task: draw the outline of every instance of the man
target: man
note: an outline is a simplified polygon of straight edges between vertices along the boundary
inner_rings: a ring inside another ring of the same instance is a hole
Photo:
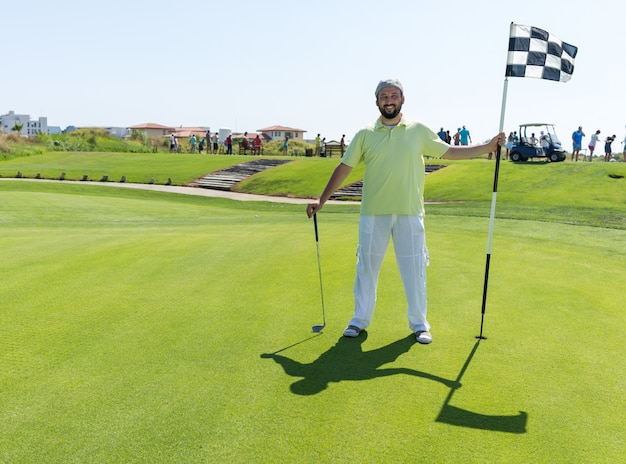
[[[460,137],[460,142],[462,146],[467,146],[469,141],[469,143],[473,143],[472,142],[469,130],[466,129],[466,126],[463,125],[462,128],[459,133]]]
[[[585,135],[583,131],[581,126],[579,126],[578,130],[572,133],[573,151],[572,149],[571,161],[578,161],[578,156],[582,146],[582,139]]]
[[[401,111],[405,100],[401,83],[397,80],[384,80],[379,83],[375,91],[376,103],[381,115],[375,123],[360,130],[354,137],[340,163],[335,169],[319,199],[307,204],[307,216],[311,217],[319,212],[335,190],[339,187],[355,166],[362,162],[366,165],[363,188],[359,228],[358,258],[354,288],[355,305],[354,315],[344,332],[345,337],[355,337],[370,325],[374,310],[376,296],[378,275],[391,235],[393,240],[397,263],[403,282],[408,305],[409,326],[419,343],[426,344],[431,342],[430,326],[426,318],[426,286],[425,269],[428,259],[425,241],[423,195],[425,180],[424,155],[457,159],[470,158],[496,150],[505,140],[503,132],[486,144],[469,147],[452,147],[441,140],[433,131],[422,124],[405,119]]]
[[[218,153],[219,143],[219,136],[217,132],[215,132],[212,139],[213,141],[213,153],[216,154]]]
[[[262,139],[261,139],[259,134],[257,134],[253,142],[253,144],[254,154],[260,156],[262,153]]]
[[[550,140],[548,135],[543,132],[545,131],[541,131],[540,134],[540,144],[544,153],[544,155],[547,155],[549,150],[550,144]],[[512,134],[510,136],[512,139]]]
[[[174,133],[171,133],[170,136],[170,153],[173,153],[176,149],[176,141]]]
[[[443,127],[441,127],[440,131],[437,133],[439,137],[440,137],[442,141],[447,142],[447,134]]]

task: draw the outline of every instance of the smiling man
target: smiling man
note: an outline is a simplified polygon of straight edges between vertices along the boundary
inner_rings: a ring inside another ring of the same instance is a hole
[[[503,132],[486,144],[453,148],[440,139],[436,133],[421,123],[405,119],[401,111],[405,100],[402,83],[395,79],[379,81],[375,91],[376,102],[380,115],[375,124],[367,126],[357,132],[330,178],[319,199],[307,204],[307,216],[311,217],[321,210],[324,204],[358,164],[363,161],[366,166],[364,177],[359,227],[359,237],[354,295],[354,314],[344,332],[345,337],[356,337],[371,324],[375,306],[379,271],[391,237],[408,304],[408,323],[418,342],[424,344],[431,343],[432,337],[427,319],[426,282],[426,268],[428,257],[425,240],[423,195],[425,180],[425,169],[423,155],[453,159],[464,159],[495,151],[506,140]]]

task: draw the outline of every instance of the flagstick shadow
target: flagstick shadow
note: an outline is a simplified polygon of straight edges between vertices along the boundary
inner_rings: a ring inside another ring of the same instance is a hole
[[[406,368],[380,368],[384,365],[393,362],[402,354],[407,352],[416,342],[413,334],[383,347],[363,353],[362,345],[367,338],[367,332],[363,331],[357,339],[340,337],[336,344],[314,361],[310,363],[302,363],[278,354],[278,352],[267,354],[262,354],[261,358],[272,359],[282,367],[287,375],[300,379],[291,384],[290,389],[292,393],[305,396],[318,394],[326,389],[329,384],[345,381],[352,381],[369,380],[381,377],[401,374],[414,376],[440,382],[452,389],[459,388],[456,382],[428,373]]]
[[[452,425],[478,429],[514,433],[526,433],[527,413],[520,410],[519,415],[507,416],[496,416],[477,413],[459,408],[450,404],[453,395],[458,386],[453,386],[450,391],[445,400],[436,421]],[[461,380],[479,346],[481,340],[479,338],[476,342],[472,350],[456,379],[456,385],[460,385]]]

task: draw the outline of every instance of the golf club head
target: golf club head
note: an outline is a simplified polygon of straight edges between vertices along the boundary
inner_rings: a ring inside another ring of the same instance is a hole
[[[321,325],[316,325],[312,326],[312,331],[316,333],[318,333],[322,331],[324,329],[325,325],[325,324]]]

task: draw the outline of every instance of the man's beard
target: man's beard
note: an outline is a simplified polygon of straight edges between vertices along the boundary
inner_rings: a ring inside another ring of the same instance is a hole
[[[396,105],[394,109],[390,111],[386,110],[383,106],[379,106],[379,110],[384,119],[388,119],[390,120],[395,118],[400,114],[402,107],[402,105]]]

